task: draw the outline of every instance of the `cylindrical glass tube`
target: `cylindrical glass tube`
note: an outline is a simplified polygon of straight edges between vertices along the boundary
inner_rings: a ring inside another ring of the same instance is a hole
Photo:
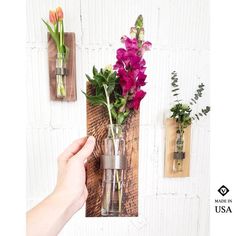
[[[103,169],[102,195],[102,199],[101,216],[120,216],[122,213],[122,199],[123,187],[124,169],[117,167],[119,168],[107,168]],[[108,159],[106,159],[109,163],[109,159],[113,158],[117,160],[119,159],[125,158],[125,141],[123,137],[122,126],[114,124],[108,126],[108,135],[104,142],[104,154]]]
[[[66,71],[67,73],[66,66],[66,59],[65,54],[61,53],[59,53],[57,54],[56,63],[56,94],[57,98],[65,98],[66,96]]]
[[[183,170],[183,162],[185,157],[184,142],[184,135],[182,130],[177,130],[177,134],[175,146],[174,158],[173,165],[173,171],[176,172],[182,172]]]

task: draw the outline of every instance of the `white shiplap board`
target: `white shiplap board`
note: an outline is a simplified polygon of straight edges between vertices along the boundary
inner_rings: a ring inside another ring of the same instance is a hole
[[[130,28],[138,14],[143,13],[146,33],[144,37],[153,43],[153,49],[144,56],[147,62],[148,83],[146,87],[147,95],[142,104],[141,113],[139,176],[139,218],[85,218],[84,208],[75,215],[62,231],[60,235],[72,236],[77,235],[117,235],[150,236],[154,235],[165,236],[209,236],[209,208],[208,204],[209,192],[209,118],[193,125],[192,136],[190,178],[163,178],[164,158],[164,140],[165,135],[164,120],[172,100],[170,89],[170,74],[174,69],[178,72],[184,100],[188,101],[199,82],[204,82],[208,87],[205,95],[196,108],[209,104],[209,17],[208,0],[114,0],[105,0],[101,1],[91,0],[27,0],[27,26],[28,30],[26,47],[27,55],[27,97],[28,109],[27,132],[27,205],[30,208],[51,192],[55,184],[57,171],[56,160],[59,153],[74,139],[86,134],[86,101],[80,90],[85,90],[86,80],[84,74],[91,73],[92,66],[102,67],[115,62],[115,53],[117,48],[121,46],[119,39],[124,34],[128,34]],[[47,56],[46,29],[40,18],[47,18],[49,9],[61,4],[65,12],[65,29],[76,33],[77,86],[78,100],[74,103],[49,102],[49,90]]]

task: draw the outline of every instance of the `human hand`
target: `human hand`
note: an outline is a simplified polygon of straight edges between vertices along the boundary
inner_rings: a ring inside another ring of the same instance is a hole
[[[91,155],[95,145],[95,138],[92,136],[88,137],[85,137],[74,141],[58,158],[58,172],[57,183],[54,192],[55,194],[60,196],[67,200],[71,207],[72,214],[74,213],[82,207],[86,200],[88,195],[88,192],[85,184],[86,180],[85,164],[90,155]]]
[[[93,151],[95,144],[95,138],[91,136],[89,138],[85,137],[75,141],[58,157],[58,173],[57,182],[54,192],[36,206],[27,212],[27,236],[56,236],[65,224],[73,215],[76,212],[82,207],[87,198],[88,192],[85,183],[86,179],[85,172],[85,163]]]

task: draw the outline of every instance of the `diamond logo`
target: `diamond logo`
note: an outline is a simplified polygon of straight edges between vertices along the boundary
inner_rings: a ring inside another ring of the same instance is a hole
[[[223,196],[225,196],[229,191],[229,190],[226,186],[222,185],[218,190],[219,193]]]

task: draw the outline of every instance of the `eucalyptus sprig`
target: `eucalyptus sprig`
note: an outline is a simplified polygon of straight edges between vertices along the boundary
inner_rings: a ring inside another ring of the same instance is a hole
[[[182,99],[179,99],[179,94],[180,88],[178,82],[177,72],[173,71],[171,75],[171,79],[172,93],[175,99],[175,105],[170,109],[171,113],[172,111],[171,118],[175,119],[178,124],[177,134],[178,133],[183,133],[185,128],[186,128],[193,123],[191,122],[196,119],[198,120],[202,117],[207,115],[210,111],[210,106],[206,106],[206,107],[201,109],[201,112],[197,112],[196,114],[192,115],[192,111],[191,106],[195,105],[198,101],[203,95],[204,88],[205,86],[203,83],[199,84],[197,89],[190,101],[189,104],[181,103]]]
[[[193,98],[191,98],[190,105],[192,105],[196,104],[199,98],[201,98],[204,90],[205,85],[202,83],[198,85],[198,88],[195,93]]]
[[[180,89],[178,82],[177,72],[175,71],[173,71],[171,75],[172,75],[171,78],[171,86],[173,87],[172,89],[172,93],[175,98],[176,96],[176,98],[175,102],[179,103],[181,101],[178,97]]]

